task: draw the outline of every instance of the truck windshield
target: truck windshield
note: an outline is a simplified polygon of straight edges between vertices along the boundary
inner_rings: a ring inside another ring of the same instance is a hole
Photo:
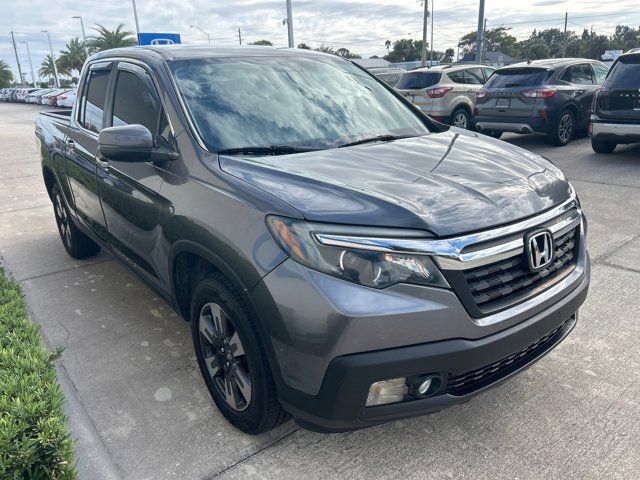
[[[367,138],[389,135],[400,137],[422,135],[429,132],[424,120],[390,92],[378,81],[347,61],[319,56],[284,56],[227,57],[170,61],[170,67],[196,129],[208,149],[214,151],[252,147],[270,147],[283,145],[307,149],[326,149]]]

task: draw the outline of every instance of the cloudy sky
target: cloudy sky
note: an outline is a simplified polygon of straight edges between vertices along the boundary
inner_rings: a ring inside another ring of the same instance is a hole
[[[385,54],[384,41],[408,37],[421,38],[422,10],[420,0],[402,0],[349,1],[345,0],[293,0],[293,10],[295,43],[304,42],[312,46],[323,44],[336,48],[344,47],[364,56]],[[214,45],[234,45],[238,43],[237,30],[240,26],[244,43],[267,39],[279,46],[287,46],[287,31],[281,20],[286,16],[286,0],[241,0],[231,1],[209,0],[136,0],[142,32],[179,32],[184,43],[206,43],[206,36],[189,26],[196,25],[210,33]],[[0,0],[0,57],[16,72],[16,62],[9,32],[14,31],[22,70],[30,77],[25,41],[29,44],[35,73],[48,51],[47,37],[40,30],[49,30],[56,55],[72,37],[81,36],[80,21],[72,16],[82,15],[88,36],[94,32],[90,28],[98,22],[112,29],[121,22],[127,30],[136,31],[131,0],[96,1],[92,0]],[[530,0],[524,1],[502,0],[486,0],[486,15],[489,27],[508,25],[519,39],[528,37],[534,28],[563,27],[564,12],[569,12],[569,28],[580,31],[587,26],[602,34],[611,34],[617,24],[640,25],[640,8],[636,2],[625,0],[556,0]],[[476,28],[478,0],[433,0],[435,4],[434,15],[434,47],[439,50],[455,46],[459,37]]]

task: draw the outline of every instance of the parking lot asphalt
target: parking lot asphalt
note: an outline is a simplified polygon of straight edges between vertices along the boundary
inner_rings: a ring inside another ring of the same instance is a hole
[[[556,163],[574,183],[589,221],[588,247],[592,258],[592,285],[574,332],[555,350],[514,379],[462,405],[428,416],[405,420],[351,433],[327,435],[310,433],[289,422],[268,434],[252,437],[233,429],[216,410],[198,371],[187,324],[169,306],[105,253],[84,262],[68,258],[57,234],[53,213],[41,176],[39,154],[34,139],[34,119],[43,108],[19,104],[0,104],[0,251],[3,266],[22,284],[33,321],[41,325],[43,338],[49,346],[66,346],[59,368],[77,453],[80,478],[173,479],[245,478],[252,479],[488,478],[607,478],[640,479],[640,324],[637,313],[640,285],[640,146],[621,147],[612,155],[594,154],[585,135],[563,148],[547,146],[544,136],[505,135],[504,140],[544,155]]]

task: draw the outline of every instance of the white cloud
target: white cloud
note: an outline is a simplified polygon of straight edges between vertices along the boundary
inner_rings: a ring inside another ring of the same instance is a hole
[[[295,44],[302,42],[315,46],[322,43],[335,47],[344,47],[366,56],[385,54],[384,41],[407,37],[421,38],[422,8],[419,1],[408,0],[400,4],[395,0],[354,1],[340,0],[293,0]],[[136,0],[141,31],[179,32],[184,43],[205,43],[207,37],[188,25],[197,25],[211,34],[213,45],[237,45],[237,27],[241,28],[243,38],[246,43],[266,38],[279,46],[287,46],[287,31],[281,20],[286,16],[285,0],[244,0],[240,1],[182,0]],[[56,55],[72,37],[81,36],[80,22],[73,15],[82,15],[89,36],[92,32],[91,27],[98,22],[112,29],[121,22],[127,30],[135,31],[131,0],[113,0],[107,3],[90,0],[33,0],[23,2],[11,1],[15,4],[3,9],[0,23],[0,59],[5,60],[17,74],[15,58],[8,31],[14,30],[22,68],[29,78],[29,66],[24,41],[29,42],[35,72],[49,50],[46,35],[39,32],[44,29],[50,30]],[[612,34],[616,24],[640,25],[640,9],[631,2],[620,0],[605,2],[594,0],[559,1],[537,0],[522,2],[503,0],[487,0],[485,13],[490,27],[504,24],[512,27],[517,38],[526,38],[534,28],[562,28],[564,12],[569,11],[569,28],[577,31],[593,26],[597,33]],[[434,47],[440,50],[455,46],[459,37],[476,28],[478,0],[435,0]]]

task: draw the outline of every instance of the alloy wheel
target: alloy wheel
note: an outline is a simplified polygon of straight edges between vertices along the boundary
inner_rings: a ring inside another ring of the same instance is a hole
[[[467,129],[468,124],[468,120],[466,115],[462,112],[459,112],[454,118],[454,119],[453,123],[455,127],[458,127],[463,129]]]
[[[61,196],[58,192],[54,198],[54,209],[58,227],[60,235],[64,244],[67,248],[71,248],[71,243],[72,239],[71,237],[70,220],[62,202]]]
[[[209,374],[217,391],[230,407],[237,411],[244,411],[249,405],[251,401],[252,390],[251,379],[245,350],[233,322],[227,313],[217,303],[206,303],[201,310],[199,318],[199,334],[200,344],[206,366]]]
[[[564,143],[566,143],[570,140],[573,133],[574,126],[574,122],[572,114],[566,113],[560,120],[558,128],[558,136],[560,140]]]

